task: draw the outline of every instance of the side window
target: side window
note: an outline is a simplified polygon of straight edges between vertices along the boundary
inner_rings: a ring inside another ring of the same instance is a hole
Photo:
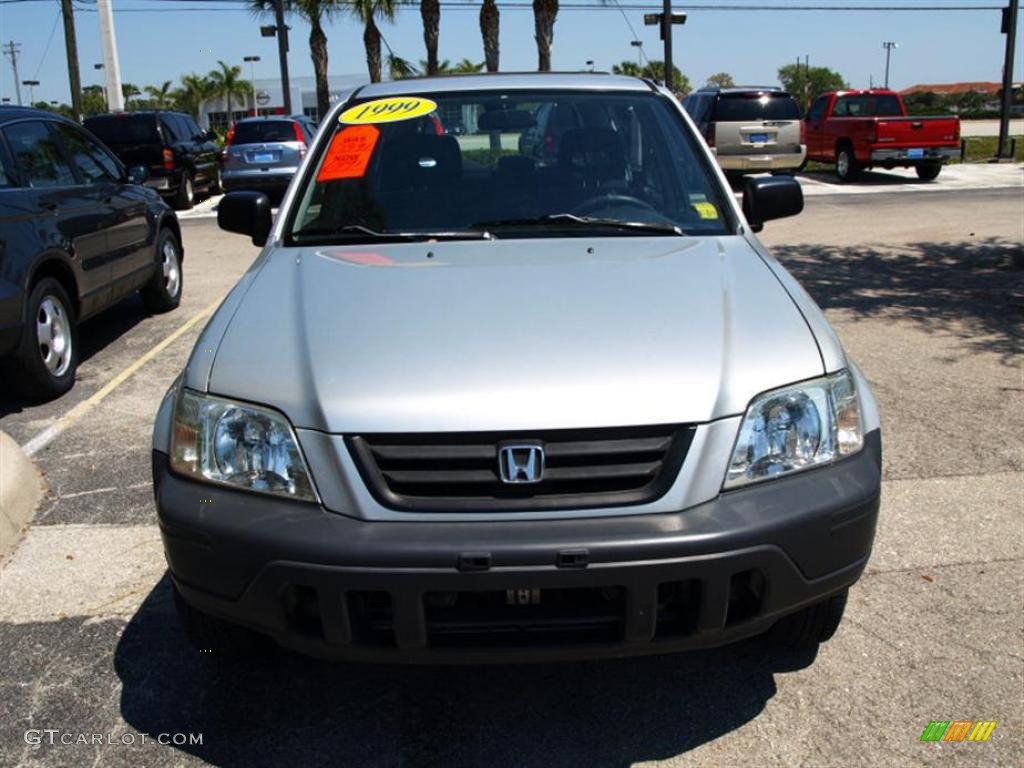
[[[13,169],[5,153],[2,143],[0,143],[0,188],[11,187],[15,185]]]
[[[41,120],[9,125],[4,131],[15,165],[32,188],[41,188],[71,186],[76,184],[75,176],[60,150],[55,137]]]
[[[185,134],[189,139],[193,139],[203,133],[203,132],[191,117],[187,116],[182,116],[180,119],[184,128]]]
[[[807,116],[810,121],[820,121],[824,115],[828,101],[828,97],[824,96],[817,99],[810,109]]]
[[[176,143],[182,140],[179,128],[173,116],[165,113],[160,116],[160,121],[166,143]]]
[[[840,117],[845,117],[850,115],[849,104],[849,100],[846,98],[839,98],[836,102],[833,111],[833,116]]]
[[[118,167],[109,155],[105,152],[88,137],[79,130],[63,124],[59,124],[55,127],[71,157],[72,161],[79,171],[85,182],[89,184],[118,181],[121,175]]]

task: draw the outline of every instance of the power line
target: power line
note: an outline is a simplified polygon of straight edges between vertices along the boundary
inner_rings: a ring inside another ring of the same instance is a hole
[[[795,6],[760,5],[727,6],[719,5],[687,5],[687,11],[724,12],[742,12],[759,11],[782,12],[952,12],[1001,11],[1004,7],[991,5],[949,6],[815,6],[811,5]],[[115,13],[200,12],[250,12],[247,7],[195,7],[183,6],[171,8],[119,8]],[[581,5],[560,6],[560,12],[590,11],[617,11],[613,6]],[[478,11],[478,6],[461,5],[442,5],[442,8],[455,12],[464,11]],[[517,11],[532,11],[532,5],[520,4],[502,6],[502,10]],[[0,0],[0,5],[18,2],[34,2],[38,0]],[[653,10],[653,6],[631,6],[636,10]],[[84,7],[79,10],[90,13],[98,12],[92,7]],[[189,2],[189,0],[156,0],[160,2]],[[196,0],[196,2],[216,2],[219,0]],[[400,10],[416,10],[411,8]]]
[[[41,58],[32,78],[34,79],[38,79],[39,72],[44,64],[50,48],[57,26],[60,21],[63,13],[58,9],[57,14]]]

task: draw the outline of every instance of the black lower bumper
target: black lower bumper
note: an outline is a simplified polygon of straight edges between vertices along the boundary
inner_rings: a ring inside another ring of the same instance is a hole
[[[166,455],[154,452],[154,476],[161,529],[172,577],[187,602],[203,611],[268,634],[281,644],[316,656],[384,661],[471,662],[622,656],[720,645],[765,631],[779,617],[843,589],[858,580],[870,554],[879,505],[881,450],[879,432],[872,432],[862,453],[825,468],[726,493],[707,503],[677,513],[577,520],[431,523],[361,521],[308,505],[193,483],[169,472]]]

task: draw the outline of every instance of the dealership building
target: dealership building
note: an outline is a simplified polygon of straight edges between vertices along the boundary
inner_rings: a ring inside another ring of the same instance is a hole
[[[201,125],[209,128],[224,130],[230,123],[249,116],[262,115],[284,114],[284,101],[280,78],[266,79],[256,78],[254,82],[254,95],[240,100],[232,99],[232,113],[229,120],[226,99],[220,98],[204,102],[200,109],[199,121]],[[290,85],[292,114],[303,114],[319,121],[315,79],[311,77],[290,77]],[[356,88],[369,82],[367,75],[328,75],[331,104],[333,104]]]

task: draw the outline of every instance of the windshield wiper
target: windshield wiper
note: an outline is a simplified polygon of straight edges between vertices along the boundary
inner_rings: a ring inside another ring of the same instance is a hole
[[[292,234],[294,238],[309,238],[331,237],[349,235],[365,235],[375,239],[386,239],[419,241],[430,240],[491,240],[495,239],[491,233],[477,227],[471,229],[434,232],[402,231],[379,231],[361,224],[352,224],[337,227],[316,228],[307,230],[300,230]]]
[[[505,219],[481,222],[471,225],[474,229],[479,228],[492,228],[502,226],[514,227],[519,226],[541,226],[553,224],[559,225],[563,224],[587,226],[620,228],[644,233],[667,234],[683,237],[686,233],[679,226],[670,223],[633,221],[611,218],[581,216],[570,213],[559,213],[529,218]]]

